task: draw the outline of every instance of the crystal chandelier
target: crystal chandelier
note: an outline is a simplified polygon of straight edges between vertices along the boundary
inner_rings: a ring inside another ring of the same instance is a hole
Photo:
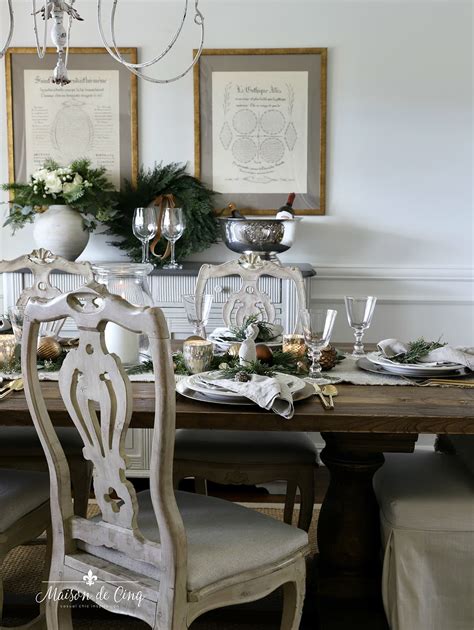
[[[52,82],[59,85],[66,85],[70,82],[67,72],[67,67],[71,27],[73,20],[83,21],[74,6],[75,0],[68,2],[61,0],[45,0],[37,5],[36,0],[32,0],[32,11],[36,46],[39,58],[43,59],[46,53],[48,33],[48,21],[51,20],[51,28],[50,35],[52,43],[56,48],[58,57],[56,66],[53,71]],[[185,70],[170,78],[163,79],[155,78],[145,73],[144,70],[154,65],[164,58],[173,47],[180,35],[188,14],[189,0],[184,0],[184,9],[180,25],[167,45],[156,57],[141,63],[131,63],[124,59],[120,53],[116,40],[115,23],[119,0],[114,0],[110,16],[110,32],[111,42],[107,41],[103,26],[102,6],[103,0],[97,0],[97,19],[99,32],[104,46],[111,56],[134,74],[143,79],[151,82],[161,84],[173,82],[185,76],[198,61],[204,45],[204,18],[198,7],[199,0],[194,0],[194,22],[200,29],[200,43],[197,53],[192,61]],[[4,55],[10,44],[14,27],[14,16],[12,0],[7,0],[10,25],[5,45],[0,51],[0,58]],[[44,26],[41,44],[38,26],[38,13],[44,21]],[[67,22],[66,27],[63,22],[66,16]]]

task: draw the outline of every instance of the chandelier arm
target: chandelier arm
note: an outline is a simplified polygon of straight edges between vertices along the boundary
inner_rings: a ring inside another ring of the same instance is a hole
[[[183,15],[179,26],[176,32],[164,50],[154,58],[146,62],[136,63],[129,62],[125,59],[121,55],[116,42],[115,31],[115,18],[118,5],[118,0],[114,0],[114,4],[112,9],[110,23],[112,43],[116,54],[115,59],[130,69],[134,68],[138,69],[148,67],[156,63],[166,56],[174,45],[182,31],[186,18],[188,10],[188,0],[185,0]],[[100,5],[102,0],[98,0],[98,4]]]
[[[73,9],[75,2],[75,0],[71,0],[70,4],[71,8],[71,12],[68,15],[67,39],[66,42],[66,51],[64,63],[67,69],[68,58],[69,56],[70,40],[70,35],[73,17],[72,18]]]
[[[4,46],[2,50],[0,50],[0,60],[4,56],[6,52],[9,47],[13,34],[14,28],[14,13],[13,9],[12,0],[7,0],[8,4],[9,12],[10,23],[9,32]]]
[[[48,9],[48,0],[44,0],[43,8],[44,12],[44,36],[43,45],[42,50],[39,42],[37,22],[36,0],[33,0],[33,7],[34,29],[38,58],[42,59],[45,57],[47,40],[47,31]]]
[[[204,45],[204,22],[201,14],[201,22],[194,21],[201,26],[201,41],[197,53],[194,58],[192,62],[183,72],[176,76],[169,79],[158,79],[144,74],[138,70],[133,68],[128,67],[129,71],[136,75],[138,77],[149,82],[157,84],[166,84],[177,81],[183,77],[195,66],[199,59]]]

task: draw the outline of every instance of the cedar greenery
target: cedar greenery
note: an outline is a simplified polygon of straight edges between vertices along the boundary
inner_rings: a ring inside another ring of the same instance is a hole
[[[423,339],[425,338],[420,338],[408,344],[408,351],[405,353],[397,356],[391,357],[391,360],[397,362],[404,364],[412,364],[421,362],[421,359],[432,351],[438,348],[444,347],[447,343],[440,343],[440,340],[428,342]]]
[[[170,194],[174,196],[176,205],[183,208],[186,221],[186,228],[182,237],[176,242],[176,257],[182,260],[190,254],[204,250],[217,241],[218,227],[213,211],[213,200],[214,192],[208,188],[200,181],[186,172],[186,165],[172,163],[167,165],[159,164],[150,169],[140,169],[136,187],[127,181],[118,194],[117,212],[114,218],[106,223],[109,234],[119,238],[111,243],[127,252],[131,258],[137,262],[141,261],[141,244],[132,234],[132,222],[135,207],[147,207],[160,195]],[[163,237],[158,250],[164,252],[166,245],[166,241]],[[158,266],[163,263],[157,257],[153,262]]]

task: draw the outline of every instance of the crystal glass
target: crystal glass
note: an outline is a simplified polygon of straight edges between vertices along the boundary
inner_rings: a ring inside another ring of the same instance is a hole
[[[373,296],[361,297],[344,296],[347,318],[350,327],[354,330],[355,340],[352,356],[359,357],[365,356],[364,347],[362,343],[362,339],[366,329],[368,329],[371,323],[377,298]]]
[[[148,276],[153,269],[152,264],[131,263],[127,262],[119,263],[105,263],[93,264],[94,277],[97,282],[106,285],[109,292],[120,296],[132,304],[139,306],[153,306],[153,299],[148,284]],[[113,323],[108,323],[105,332],[106,345],[109,351],[118,354],[125,365],[135,365],[141,361],[146,361],[150,359],[148,336],[131,332]]]
[[[337,313],[337,310],[311,309],[303,309],[301,313],[301,317],[304,339],[309,350],[312,361],[309,372],[309,377],[315,379],[321,378],[322,373],[319,361],[322,349],[329,343]]]
[[[175,257],[175,243],[183,234],[185,227],[185,222],[184,213],[182,208],[175,208],[167,207],[163,213],[161,225],[162,234],[171,244],[171,261],[163,266],[164,269],[181,269],[182,265],[176,262]]]
[[[208,322],[211,307],[213,299],[213,294],[202,294],[200,304],[197,303],[196,295],[192,294],[185,294],[183,297],[183,301],[188,322],[194,327],[194,334],[206,338],[206,332],[205,328]]]
[[[134,212],[132,228],[134,236],[142,242],[142,263],[149,263],[149,243],[155,236],[158,230],[158,225],[155,207],[135,208]]]

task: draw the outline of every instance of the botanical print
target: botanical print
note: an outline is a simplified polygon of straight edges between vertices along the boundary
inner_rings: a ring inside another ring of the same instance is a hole
[[[272,72],[212,72],[212,140],[213,188],[222,193],[286,193],[290,190],[299,193],[307,193],[308,84],[308,72],[304,71]]]

